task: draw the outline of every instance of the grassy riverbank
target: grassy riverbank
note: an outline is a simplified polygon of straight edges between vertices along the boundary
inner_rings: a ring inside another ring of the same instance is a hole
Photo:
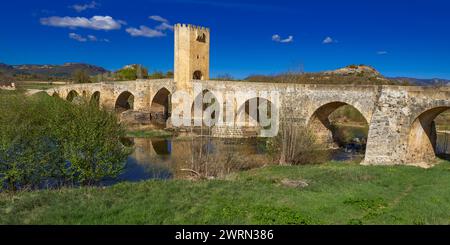
[[[0,193],[0,224],[7,224],[450,224],[450,163],[445,162],[431,169],[423,169],[411,167],[366,167],[355,164],[333,163],[312,166],[284,167],[276,166],[257,169],[232,175],[224,180],[194,181],[175,180],[165,181],[148,181],[140,183],[126,183],[104,188],[65,189],[53,191],[25,192],[14,194]],[[284,186],[283,180],[304,180],[310,185],[304,188]]]

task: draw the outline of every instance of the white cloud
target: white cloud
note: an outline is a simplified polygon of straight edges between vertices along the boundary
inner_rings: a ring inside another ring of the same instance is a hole
[[[168,20],[158,15],[153,15],[148,17],[150,18],[148,19],[151,19],[158,22],[166,23],[170,22]]]
[[[152,38],[157,37],[161,37],[166,36],[166,34],[159,30],[152,29],[146,26],[141,25],[140,28],[127,28],[126,30],[130,35],[134,37],[138,37],[139,36]]]
[[[160,25],[156,26],[156,28],[155,29],[163,31],[164,30],[169,30],[173,31],[174,27],[171,25],[165,22],[161,23]]]
[[[290,43],[294,41],[294,37],[292,36],[288,36],[288,38],[284,39],[281,38],[278,34],[274,34],[272,37],[272,41],[283,43]]]
[[[290,36],[286,39],[280,40],[281,43],[289,43],[294,41],[293,36]]]
[[[389,53],[386,51],[378,51],[377,54],[380,55],[386,55]]]
[[[110,42],[109,39],[100,39],[93,35],[89,35],[86,37],[83,36],[79,34],[75,33],[69,33],[69,38],[70,38],[77,41],[82,42],[88,42],[86,41],[95,42]]]
[[[282,39],[281,38],[278,34],[276,34],[272,36],[272,40],[278,42]]]
[[[328,37],[325,38],[322,43],[325,44],[331,44],[336,42],[333,38],[328,36]]]
[[[100,4],[96,3],[98,2],[92,1],[91,3],[85,4],[76,4],[69,7],[71,8],[78,12],[82,12],[88,9],[93,9],[97,8]]]
[[[86,42],[87,40],[87,39],[78,34],[74,33],[69,33],[69,38],[73,39],[80,42]]]
[[[166,32],[164,31],[168,30],[173,31],[174,27],[170,24],[168,20],[158,15],[153,15],[148,17],[156,22],[160,22],[158,25],[153,28],[150,28],[146,26],[142,25],[138,28],[131,27],[126,29],[126,30],[130,35],[134,37],[138,37],[139,36],[152,38],[157,37],[161,37],[166,36]]]
[[[97,37],[93,35],[88,35],[88,39],[91,41],[95,41],[93,42],[98,41]]]
[[[94,16],[90,19],[83,17],[67,17],[69,16],[64,17],[52,16],[54,17],[41,18],[40,21],[42,25],[58,27],[71,28],[73,29],[78,28],[84,28],[98,30],[107,30],[105,31],[121,29],[125,22],[119,20],[115,20],[109,16]]]

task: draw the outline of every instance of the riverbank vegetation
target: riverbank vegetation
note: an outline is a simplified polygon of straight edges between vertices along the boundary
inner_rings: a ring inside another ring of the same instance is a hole
[[[105,178],[118,176],[124,166],[124,162],[130,151],[122,146],[119,139],[124,136],[124,129],[119,125],[115,116],[105,111],[98,109],[96,105],[86,102],[75,106],[69,102],[41,93],[28,97],[16,92],[8,92],[0,91],[0,152],[0,189],[6,189],[10,191],[21,189],[35,189],[47,186],[56,187],[67,185],[87,185],[94,184]]]
[[[291,166],[274,166],[251,170],[230,175],[223,180],[213,180],[191,181],[186,180],[148,181],[137,183],[123,183],[106,188],[98,187],[88,187],[30,192],[21,192],[17,194],[0,193],[0,223],[5,224],[450,224],[450,188],[450,162],[444,162],[430,169],[398,166],[362,166],[350,163],[329,163],[321,165]]]
[[[169,137],[173,136],[173,133],[165,130],[157,130],[154,129],[150,130],[131,130],[126,132],[126,136],[132,138],[145,138],[164,137]]]

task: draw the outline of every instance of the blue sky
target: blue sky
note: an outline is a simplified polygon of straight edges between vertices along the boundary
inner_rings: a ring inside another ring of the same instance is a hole
[[[0,10],[0,62],[11,64],[61,64],[67,62],[82,62],[98,65],[114,70],[131,63],[140,63],[152,70],[173,70],[173,33],[168,26],[177,23],[190,23],[211,28],[211,75],[215,76],[227,73],[239,78],[254,74],[272,74],[302,68],[309,72],[335,69],[351,64],[370,64],[387,76],[406,76],[422,78],[450,78],[450,2],[443,0],[428,0],[364,1],[344,0],[288,1],[284,0],[270,1],[233,0],[229,1],[183,0],[139,0],[117,1],[106,0],[34,1],[15,0],[2,2]]]

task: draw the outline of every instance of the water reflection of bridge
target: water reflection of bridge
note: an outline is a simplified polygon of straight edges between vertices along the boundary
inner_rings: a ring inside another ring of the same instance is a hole
[[[236,171],[258,167],[273,163],[273,158],[264,152],[261,148],[256,139],[243,139],[239,140],[219,139],[208,137],[195,137],[195,139],[180,139],[176,140],[160,138],[137,138],[133,139],[135,150],[129,160],[133,164],[151,168],[150,171],[159,171],[165,175],[170,171],[171,177],[178,178],[183,178],[189,175],[193,172],[199,173],[203,176],[222,176]]]

